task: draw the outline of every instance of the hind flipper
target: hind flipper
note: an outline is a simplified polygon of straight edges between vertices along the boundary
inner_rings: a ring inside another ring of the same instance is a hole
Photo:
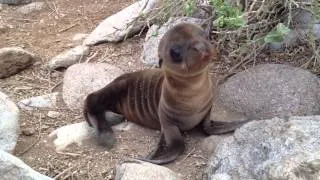
[[[202,123],[203,129],[207,134],[212,135],[227,133],[231,132],[240,127],[244,124],[250,121],[248,117],[245,113],[238,112],[231,109],[226,106],[223,105],[220,101],[216,100],[213,104],[211,111],[203,121]]]
[[[212,135],[216,135],[221,134],[228,133],[233,131],[250,121],[250,120],[237,121],[229,122],[217,121],[209,120],[209,122],[203,124],[203,129],[207,134]]]
[[[85,118],[89,125],[94,127],[97,132],[98,140],[99,144],[110,147],[115,143],[115,139],[113,136],[113,131],[111,126],[119,123],[124,120],[123,116],[116,114],[118,111],[117,106],[120,100],[127,92],[127,76],[125,75],[120,76],[103,88],[88,95],[85,100],[83,113]]]
[[[113,126],[118,124],[124,122],[125,118],[123,115],[115,113],[111,111],[107,111],[105,114],[105,118],[110,126]]]

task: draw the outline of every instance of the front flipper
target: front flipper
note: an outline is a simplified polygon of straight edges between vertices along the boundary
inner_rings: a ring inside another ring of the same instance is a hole
[[[151,152],[146,158],[137,158],[137,159],[155,164],[166,164],[171,162],[175,160],[181,154],[182,154],[185,149],[185,144],[182,136],[179,129],[175,126],[170,126],[172,127],[163,127],[164,132],[165,133],[161,135],[160,140],[158,144],[156,149]]]

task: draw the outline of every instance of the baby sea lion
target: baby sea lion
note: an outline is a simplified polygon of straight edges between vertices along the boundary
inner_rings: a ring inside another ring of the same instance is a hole
[[[193,24],[185,23],[174,26],[166,33],[161,40],[158,49],[160,69],[143,70],[122,75],[103,88],[88,95],[85,102],[84,111],[84,115],[89,125],[94,126],[98,133],[98,138],[101,143],[110,146],[114,143],[113,134],[111,127],[115,122],[112,116],[106,117],[104,112],[111,112],[123,115],[128,120],[149,128],[161,130],[161,137],[157,148],[146,158],[139,158],[152,163],[159,164],[168,163],[176,159],[185,149],[185,144],[181,132],[189,130],[200,124],[210,114],[213,98],[214,90],[209,72],[209,65],[212,61],[218,59],[218,55],[216,50],[207,39],[206,34],[203,29]],[[231,131],[238,127],[240,123],[234,123],[230,122],[227,124],[206,120],[205,127],[205,131],[209,134],[215,134],[216,129],[220,133]],[[226,127],[226,131],[222,130]]]

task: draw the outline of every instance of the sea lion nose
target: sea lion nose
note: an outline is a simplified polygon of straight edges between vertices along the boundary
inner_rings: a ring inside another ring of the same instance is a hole
[[[171,47],[170,50],[170,55],[172,58],[173,62],[178,63],[182,62],[182,48],[178,46],[173,46],[175,47]]]

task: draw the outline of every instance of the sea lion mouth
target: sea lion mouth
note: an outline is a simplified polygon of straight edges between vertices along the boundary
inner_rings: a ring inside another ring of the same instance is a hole
[[[182,72],[178,72],[174,70],[173,70],[166,66],[163,66],[164,72],[167,73],[171,74],[176,76],[189,78],[193,77],[198,76],[206,72],[207,72],[209,67],[207,66],[200,70],[195,72],[191,72],[187,67],[187,72],[180,73]]]

